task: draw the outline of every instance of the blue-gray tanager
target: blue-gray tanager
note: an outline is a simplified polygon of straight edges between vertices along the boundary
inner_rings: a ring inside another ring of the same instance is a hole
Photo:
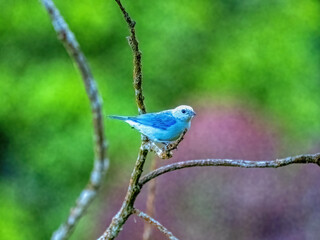
[[[186,105],[182,105],[172,109],[163,111],[156,113],[149,113],[136,116],[108,116],[111,118],[120,120],[124,121],[154,142],[158,142],[166,144],[174,141],[178,139],[184,131],[189,129],[191,124],[191,120],[196,114],[192,108],[192,107]]]

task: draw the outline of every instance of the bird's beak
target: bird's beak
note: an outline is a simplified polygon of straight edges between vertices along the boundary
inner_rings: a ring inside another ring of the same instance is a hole
[[[196,113],[194,112],[192,112],[192,116],[196,116]]]

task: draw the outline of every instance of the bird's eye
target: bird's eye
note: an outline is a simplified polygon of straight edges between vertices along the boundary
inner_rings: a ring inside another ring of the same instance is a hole
[[[180,111],[184,114],[185,112],[186,114],[186,110],[184,109]]]

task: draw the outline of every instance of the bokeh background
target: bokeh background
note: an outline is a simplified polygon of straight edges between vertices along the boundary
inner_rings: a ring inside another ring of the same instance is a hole
[[[248,1],[226,0],[126,1],[122,2],[137,23],[136,28],[143,56],[144,92],[148,111],[158,111],[182,104],[192,105],[197,113],[191,129],[172,160],[167,161],[157,160],[158,166],[180,160],[207,158],[236,158],[252,160],[272,159],[298,154],[319,152],[320,116],[320,3],[315,0],[292,0]],[[39,1],[0,0],[0,215],[0,238],[4,240],[23,239],[47,239],[66,217],[77,196],[87,181],[93,163],[92,126],[89,105],[80,76],[62,45],[57,39],[48,16]],[[320,169],[315,165],[271,169],[196,168],[169,173],[158,178],[156,197],[156,218],[181,239],[320,239]],[[104,114],[137,115],[132,86],[132,55],[125,38],[129,33],[116,3],[110,0],[96,1],[56,0],[56,4],[74,32],[91,66],[104,102]],[[140,135],[122,123],[106,119],[106,133],[109,144],[110,167],[100,193],[70,239],[93,239],[99,236],[119,207],[126,191],[129,176],[137,155]],[[135,217],[130,217],[118,239],[141,239],[143,223]],[[141,209],[145,209],[146,187],[136,202]],[[155,230],[152,239],[166,239]],[[145,169],[151,164],[149,159]]]

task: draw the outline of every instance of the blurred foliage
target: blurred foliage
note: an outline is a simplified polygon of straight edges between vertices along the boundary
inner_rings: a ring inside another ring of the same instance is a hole
[[[306,146],[311,142],[317,141],[320,130],[320,94],[320,54],[320,3],[315,0],[286,0],[258,1],[218,0],[212,1],[179,0],[175,1],[123,1],[136,23],[137,34],[143,54],[144,90],[148,110],[156,111],[203,99],[221,100],[241,102],[260,110],[273,119],[291,141]],[[0,0],[0,144],[0,188],[1,194],[0,219],[1,239],[47,239],[65,217],[71,204],[87,180],[92,164],[92,131],[90,109],[79,74],[53,31],[50,20],[39,1]],[[56,3],[78,40],[89,61],[103,97],[105,114],[137,114],[132,88],[132,55],[125,38],[129,33],[115,1],[58,1]],[[140,136],[121,123],[106,120],[106,132],[110,146],[109,155],[112,161],[112,170],[108,174],[108,181],[114,181],[119,174],[127,176],[135,158]],[[83,232],[79,230],[74,234],[80,239]]]

